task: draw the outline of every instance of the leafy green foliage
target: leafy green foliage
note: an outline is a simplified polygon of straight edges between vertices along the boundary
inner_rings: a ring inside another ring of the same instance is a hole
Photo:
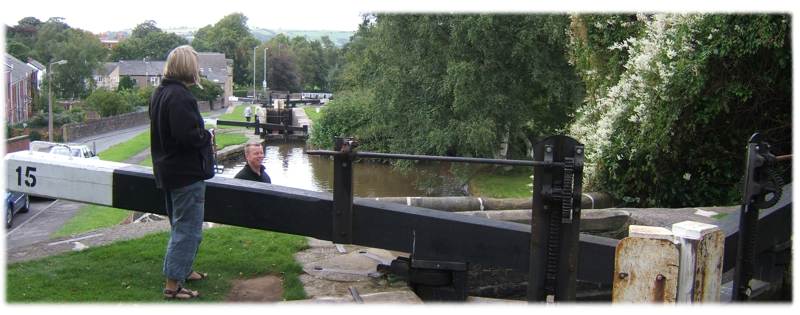
[[[103,89],[96,89],[85,101],[89,108],[99,113],[103,117],[112,116],[132,111],[134,108],[131,103],[125,101],[126,100],[121,94]],[[130,92],[122,92],[126,94]]]
[[[224,17],[214,25],[208,25],[198,30],[192,42],[192,46],[199,52],[208,51],[223,52],[227,58],[233,59],[233,79],[236,84],[251,84],[252,80],[253,47],[256,47],[260,43],[250,32],[247,26],[247,17],[240,13],[233,13]]]
[[[511,147],[527,146],[526,140],[552,134],[564,128],[582,97],[581,83],[565,57],[566,38],[562,35],[569,22],[566,16],[548,15],[379,15],[365,20],[351,42],[344,48],[346,63],[336,83],[336,99],[313,129],[315,144],[324,145],[334,135],[360,136],[364,150],[425,154],[496,157],[503,137],[512,139]],[[363,97],[343,96],[345,91],[358,91]]]
[[[631,24],[623,28],[618,16],[573,16],[571,58],[589,87],[586,102],[571,130],[587,147],[587,183],[635,205],[669,207],[736,204],[740,201],[737,184],[742,176],[746,142],[752,133],[760,130],[774,146],[774,151],[783,154],[791,152],[791,50],[789,38],[790,15],[659,14],[651,16],[641,15]]]
[[[329,103],[319,117],[314,122],[314,126],[309,141],[314,146],[322,148],[333,148],[333,137],[356,137],[362,141],[367,138],[373,136],[366,128],[371,128],[369,123],[372,116],[370,109],[374,99],[369,90],[349,91],[337,94],[337,98]]]
[[[136,26],[132,32],[131,37],[122,41],[112,50],[110,59],[115,61],[124,60],[140,60],[144,58],[155,60],[165,60],[169,52],[176,47],[188,44],[187,40],[177,34],[165,32],[158,28],[153,20],[148,20]]]
[[[54,97],[59,98],[83,98],[90,92],[90,87],[84,82],[93,82],[92,77],[94,70],[100,67],[101,62],[105,60],[107,52],[96,36],[89,32],[72,28],[64,22],[62,18],[51,18],[44,23],[33,17],[26,17],[19,21],[17,25],[9,28],[7,35],[7,42],[14,56],[21,60],[26,61],[29,56],[47,66],[51,62],[62,60],[67,60],[67,64],[53,65],[50,72],[52,78]]]
[[[221,87],[217,84],[205,78],[201,78],[201,82],[200,83],[203,87],[203,89],[198,88],[195,84],[190,87],[190,90],[193,94],[198,100],[207,101],[213,103],[218,97],[222,95],[223,91]]]
[[[117,89],[118,91],[135,89],[136,87],[136,81],[129,76],[125,75],[120,77],[119,83]]]

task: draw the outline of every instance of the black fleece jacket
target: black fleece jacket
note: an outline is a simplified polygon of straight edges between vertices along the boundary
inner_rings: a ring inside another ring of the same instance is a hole
[[[149,112],[151,127],[151,154],[157,187],[163,189],[173,189],[182,187],[208,178],[213,177],[213,165],[208,165],[212,154],[211,145],[211,134],[204,129],[204,123],[199,111],[196,99],[182,82],[165,78],[154,92],[150,100]]]

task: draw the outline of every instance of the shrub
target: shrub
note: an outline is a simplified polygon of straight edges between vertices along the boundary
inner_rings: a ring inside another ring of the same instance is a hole
[[[589,37],[573,31],[572,57],[588,86],[593,86],[570,131],[587,146],[587,182],[596,189],[604,190],[637,206],[674,207],[737,204],[740,200],[737,183],[743,175],[746,142],[753,132],[761,130],[777,152],[791,152],[791,52],[789,42],[790,17],[786,15],[657,14],[652,16],[638,15],[638,21],[645,24],[642,32],[619,41],[622,36],[601,35],[624,31],[619,20],[596,18],[596,23],[583,25]],[[621,60],[596,57],[594,51],[579,49],[590,46],[604,47],[611,52],[621,51]],[[624,66],[617,77],[595,73],[613,73],[620,63]],[[607,61],[581,63],[581,60]]]
[[[98,112],[102,117],[112,116],[133,111],[135,107],[129,102],[127,98],[117,93],[103,89],[96,89],[85,101],[89,108]],[[122,93],[128,93],[127,91]]]

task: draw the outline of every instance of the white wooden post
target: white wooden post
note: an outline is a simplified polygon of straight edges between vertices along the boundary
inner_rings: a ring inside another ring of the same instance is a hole
[[[673,224],[672,231],[680,248],[680,256],[678,290],[677,301],[686,303],[703,302],[719,302],[721,290],[722,267],[724,251],[724,234],[717,226],[690,221]]]

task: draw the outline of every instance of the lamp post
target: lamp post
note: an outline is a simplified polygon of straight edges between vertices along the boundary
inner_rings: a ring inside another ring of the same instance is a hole
[[[267,92],[267,49],[269,49],[269,47],[264,47],[264,91],[265,95],[267,95],[267,102],[271,101],[270,100],[269,95],[266,94]]]
[[[52,82],[51,84],[52,78],[52,67],[55,63],[55,65],[60,65],[65,64],[69,61],[65,60],[61,60],[49,63],[47,75],[48,77],[48,134],[49,141],[53,143],[53,121],[52,100]]]
[[[254,104],[257,97],[256,92],[256,68],[255,69],[256,61],[256,52],[257,46],[253,48],[253,94],[253,102]]]

